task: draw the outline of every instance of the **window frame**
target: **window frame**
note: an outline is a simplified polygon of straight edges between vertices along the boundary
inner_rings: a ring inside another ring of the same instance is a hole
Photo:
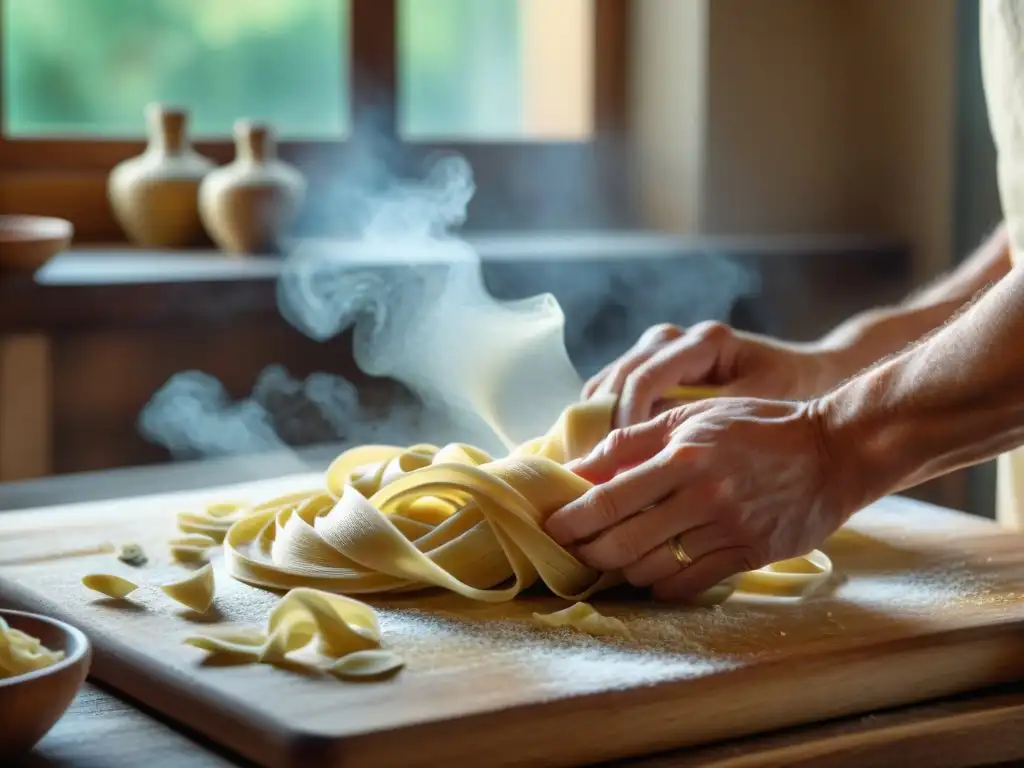
[[[531,227],[570,229],[624,226],[630,219],[627,172],[627,55],[629,0],[594,0],[594,131],[586,141],[418,141],[400,137],[398,130],[397,0],[339,0],[349,3],[351,135],[338,141],[279,141],[279,156],[299,166],[309,179],[312,195],[328,169],[337,168],[348,153],[360,151],[360,127],[372,113],[374,137],[400,146],[411,167],[436,152],[450,151],[462,154],[473,166],[478,190],[466,228],[475,229]],[[143,151],[144,140],[6,138],[0,129],[0,213],[32,213],[61,216],[75,223],[77,241],[118,242],[124,239],[111,214],[106,197],[106,177],[116,164]],[[535,206],[515,205],[540,191],[522,179],[540,178],[555,163],[562,163],[588,182],[589,204],[565,207],[564,211],[536,222],[536,212],[515,212]],[[195,140],[195,149],[219,163],[229,162],[235,153],[231,140]],[[0,123],[2,127],[3,94],[0,89]]]

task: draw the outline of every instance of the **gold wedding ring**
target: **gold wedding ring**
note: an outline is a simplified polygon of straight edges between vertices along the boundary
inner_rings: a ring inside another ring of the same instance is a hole
[[[680,536],[676,535],[669,540],[668,544],[674,558],[682,568],[686,568],[692,563],[692,559],[685,551],[679,542]]]

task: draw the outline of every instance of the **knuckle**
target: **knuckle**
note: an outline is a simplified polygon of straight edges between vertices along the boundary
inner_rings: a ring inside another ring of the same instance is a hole
[[[643,364],[648,359],[649,355],[645,352],[637,352],[629,355],[620,360],[613,368],[607,380],[615,390],[620,391],[622,387],[626,384],[636,368]]]
[[[709,493],[710,501],[717,506],[722,506],[727,508],[731,506],[735,497],[735,481],[730,477],[726,477],[710,482]]]
[[[642,340],[648,343],[662,343],[679,337],[683,335],[683,330],[678,326],[668,323],[659,323],[649,328],[643,335]]]
[[[620,569],[639,560],[640,553],[635,543],[629,535],[620,530],[613,530],[604,536],[595,543],[595,553],[594,564],[605,570]]]
[[[722,530],[724,539],[729,547],[753,548],[756,543],[756,537],[749,527],[742,519],[726,510],[717,521]]]
[[[607,436],[603,442],[603,452],[607,455],[618,453],[628,442],[631,436],[630,429],[627,427],[613,429]]]
[[[642,569],[638,567],[636,563],[632,563],[622,568],[622,575],[629,584],[635,587],[649,587],[652,582],[650,578],[646,576]]]
[[[691,463],[697,459],[699,450],[697,446],[684,443],[672,443],[662,450],[659,458],[666,469],[678,468],[679,465]]]
[[[666,430],[671,433],[683,426],[692,415],[693,406],[689,404],[686,405],[673,407],[663,412],[660,417]]]
[[[621,401],[631,406],[635,406],[646,399],[652,390],[649,374],[641,372],[632,375],[627,379],[623,387],[621,395]]]
[[[753,571],[763,567],[768,564],[768,560],[761,551],[754,547],[746,546],[740,549],[738,553],[738,565],[745,571]]]
[[[699,335],[701,339],[712,342],[724,340],[732,334],[732,329],[727,325],[719,321],[705,321],[694,327],[693,333]]]
[[[613,525],[619,518],[619,511],[617,503],[611,494],[600,485],[596,485],[588,491],[587,505],[596,526],[599,530]]]
[[[645,364],[634,370],[629,377],[626,383],[626,389],[634,394],[644,394],[651,389],[658,372],[656,367],[649,364]]]

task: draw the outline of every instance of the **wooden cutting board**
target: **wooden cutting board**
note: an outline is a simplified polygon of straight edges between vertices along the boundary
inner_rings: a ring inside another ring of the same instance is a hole
[[[183,576],[165,553],[175,512],[213,500],[258,499],[316,484],[318,476],[308,475],[194,492],[0,513],[0,604],[55,615],[84,629],[96,645],[93,677],[264,766],[570,765],[654,752],[927,699],[1024,676],[1024,537],[1002,532],[994,523],[902,499],[888,499],[861,513],[825,547],[842,576],[815,598],[801,603],[732,602],[709,610],[656,606],[630,595],[594,599],[600,610],[625,620],[638,640],[634,643],[602,640],[566,631],[541,630],[532,623],[532,611],[557,610],[567,604],[539,594],[499,606],[482,605],[445,593],[371,601],[380,610],[386,645],[403,654],[408,667],[393,680],[358,685],[265,666],[214,666],[180,640],[209,621],[262,625],[277,596],[236,582],[218,568],[214,616],[202,620],[192,617],[152,586],[139,590],[127,604],[98,599],[78,582],[88,572],[113,572],[150,586]],[[96,549],[129,541],[141,543],[150,555],[149,565],[137,570]]]

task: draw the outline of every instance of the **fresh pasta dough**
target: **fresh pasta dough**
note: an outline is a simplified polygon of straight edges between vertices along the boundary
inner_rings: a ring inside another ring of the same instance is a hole
[[[399,656],[380,648],[381,630],[377,616],[370,606],[348,597],[307,588],[298,588],[290,591],[277,603],[271,612],[265,629],[241,628],[215,629],[186,638],[185,643],[238,663],[262,663],[280,665],[293,661],[288,655],[311,646],[319,656],[332,660],[328,671],[342,678],[375,678],[397,671],[404,664]]]
[[[161,590],[172,599],[198,613],[206,613],[212,604],[215,591],[215,583],[213,569],[211,564],[207,564],[186,578],[176,582],[161,585]]]
[[[110,574],[90,574],[82,577],[82,584],[90,589],[101,593],[113,599],[124,599],[138,588],[137,584],[118,576]]]
[[[347,594],[417,591],[429,587],[441,587],[476,600],[495,602],[510,600],[540,579],[557,596],[577,602],[623,581],[619,573],[601,573],[585,565],[551,539],[541,527],[546,517],[593,486],[562,465],[589,452],[610,431],[615,402],[612,398],[594,399],[568,407],[547,434],[524,443],[500,460],[471,445],[364,446],[344,452],[329,466],[324,489],[270,500],[239,517],[224,536],[225,558],[229,574],[244,582],[275,589],[306,587]],[[706,592],[698,602],[720,602],[736,591],[801,594],[828,577],[832,565],[824,554],[817,551],[804,558],[741,575]]]
[[[185,563],[200,562],[206,559],[210,550],[219,544],[214,538],[200,533],[171,539],[168,543],[171,554],[176,561]]]
[[[619,619],[602,615],[588,603],[578,602],[568,608],[549,614],[534,613],[533,616],[537,622],[546,627],[555,628],[569,627],[584,633],[596,636],[616,636],[624,638],[631,638],[631,634],[625,624]]]
[[[18,676],[51,666],[64,659],[65,655],[63,651],[50,649],[44,646],[39,639],[23,631],[13,628],[0,615],[0,679]]]

